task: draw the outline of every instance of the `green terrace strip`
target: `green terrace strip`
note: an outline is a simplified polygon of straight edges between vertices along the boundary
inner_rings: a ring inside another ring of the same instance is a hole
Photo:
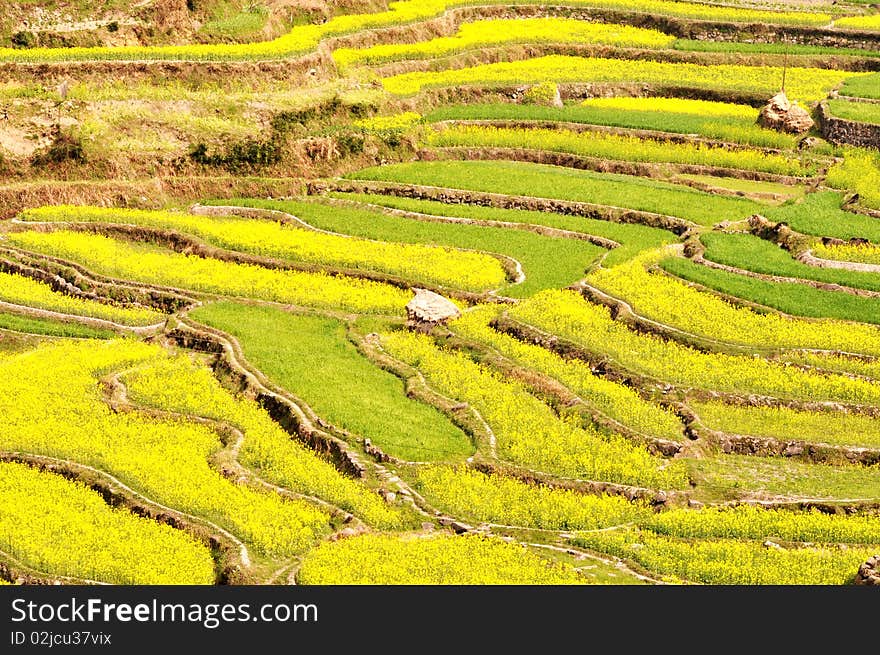
[[[629,530],[589,533],[580,533],[574,540],[575,544],[636,562],[653,572],[696,583],[738,585],[842,585],[852,583],[859,565],[872,556],[873,548],[848,548],[844,550],[835,545],[794,548],[769,548],[760,541],[742,541],[725,539],[698,541],[660,536],[647,531]]]
[[[373,65],[391,61],[440,58],[480,48],[519,43],[535,44],[542,43],[568,43],[610,45],[624,47],[663,48],[671,45],[676,39],[657,30],[644,29],[622,25],[590,23],[574,19],[552,18],[529,18],[523,19],[485,20],[462,24],[455,36],[442,37],[411,44],[383,44],[360,49],[342,48],[333,51],[333,59],[339,67],[355,65]]]
[[[825,244],[821,242],[817,242],[812,246],[811,251],[814,256],[824,259],[867,264],[874,265],[880,265],[880,248],[875,244],[863,244],[859,243],[851,244]]]
[[[792,185],[773,182],[750,180],[731,177],[696,174],[679,174],[674,177],[673,181],[679,182],[686,180],[710,187],[749,194],[771,194],[780,198],[765,199],[770,204],[777,204],[784,201],[804,197],[806,190],[804,185]],[[765,198],[756,198],[763,202]]]
[[[847,190],[855,190],[858,194],[860,204],[880,211],[880,154],[876,151],[854,149],[847,152],[843,162],[838,163],[829,170],[826,182],[829,186]]]
[[[707,507],[698,511],[679,509],[651,514],[640,524],[656,533],[674,537],[693,538],[777,539],[787,542],[807,542],[859,544],[880,544],[880,533],[877,529],[877,518],[870,516],[853,516],[823,513],[817,510],[799,511],[768,509],[746,505],[729,507]]]
[[[0,358],[0,410],[5,420],[0,442],[0,449],[70,460],[105,471],[153,501],[222,525],[267,556],[290,556],[310,546],[317,538],[329,532],[329,516],[304,501],[285,500],[276,494],[263,493],[228,480],[209,466],[209,458],[224,447],[217,433],[204,426],[181,419],[162,420],[136,412],[116,412],[103,400],[98,379],[110,372],[162,359],[165,355],[160,347],[131,340],[70,342],[44,345],[23,353]]]
[[[462,204],[451,204],[428,200],[370,194],[342,193],[332,192],[330,197],[379,206],[428,216],[465,219],[477,221],[492,221],[550,227],[609,239],[621,244],[602,258],[603,266],[609,267],[626,260],[644,250],[656,248],[673,242],[677,239],[669,231],[637,224],[625,224],[540,211],[509,209]],[[554,267],[559,266],[560,253],[556,252]],[[566,286],[562,283],[553,286]]]
[[[769,154],[756,150],[732,150],[704,143],[689,143],[677,144],[642,138],[602,133],[584,133],[565,130],[533,128],[511,128],[471,125],[455,125],[428,134],[426,141],[428,145],[438,147],[481,147],[526,149],[567,153],[586,157],[639,162],[680,164],[749,170],[789,176],[808,176],[816,173],[816,164],[803,161],[780,154]]]
[[[834,57],[848,56],[857,57],[880,57],[880,52],[876,51],[853,48],[839,48],[828,46],[820,46],[785,43],[760,43],[717,41],[709,41],[686,39],[678,39],[672,45],[673,49],[685,51],[754,54],[772,54],[807,57],[813,55],[826,55]]]
[[[374,239],[440,245],[445,247],[470,249],[503,254],[521,263],[525,274],[525,281],[501,287],[500,291],[506,296],[525,297],[544,289],[566,286],[581,278],[585,270],[607,251],[586,241],[557,237],[552,237],[506,228],[422,221],[388,214],[374,208],[342,207],[318,202],[307,204],[290,204],[286,201],[247,200],[235,200],[236,204],[287,211],[296,210],[299,216],[316,227]]]
[[[652,511],[645,505],[629,501],[620,496],[586,495],[573,491],[528,484],[496,474],[489,475],[462,467],[447,467],[434,466],[420,468],[416,488],[430,503],[446,511],[470,521],[549,530],[583,530],[602,529],[648,519]]]
[[[326,318],[291,314],[274,308],[242,305],[227,302],[208,305],[193,311],[193,318],[230,334],[238,340],[247,359],[277,384],[299,397],[325,420],[358,436],[367,438],[392,456],[418,461],[455,460],[473,454],[473,446],[469,438],[438,410],[407,397],[402,380],[376,366],[363,356],[347,338],[345,323]]]
[[[715,262],[763,274],[805,279],[876,291],[880,291],[880,274],[874,273],[824,268],[807,265],[792,257],[790,253],[771,242],[749,234],[707,233],[701,236],[701,241],[706,247],[704,258]]]
[[[682,386],[728,392],[755,393],[788,398],[802,398],[812,400],[833,400],[880,405],[880,385],[836,375],[821,375],[787,367],[754,357],[702,352],[680,344],[632,331],[623,324],[612,319],[607,308],[591,304],[572,291],[546,291],[509,309],[508,313],[513,319],[529,324],[567,340],[598,357],[609,359],[625,369]]]
[[[541,82],[548,80],[559,83],[575,83],[602,82],[615,83],[637,81],[642,84],[721,90],[765,95],[769,97],[778,91],[783,71],[781,67],[757,67],[738,65],[706,65],[596,58],[586,58],[563,55],[552,55],[521,61],[479,65],[469,68],[452,70],[405,73],[382,79],[384,89],[395,95],[408,96],[430,88],[470,85],[497,87],[513,86]],[[863,74],[812,68],[787,68],[786,87],[790,97],[804,101],[818,101],[848,78]]]
[[[880,243],[880,221],[869,216],[847,211],[841,208],[842,198],[841,194],[833,192],[808,193],[803,199],[774,208],[765,208],[760,212],[771,221],[787,223],[794,231],[815,236],[825,236],[848,240],[854,238],[866,239],[874,243]]]
[[[781,440],[802,440],[808,442],[857,447],[880,448],[880,425],[876,418],[838,412],[810,412],[781,407],[755,407],[730,405],[719,402],[705,402],[689,401],[689,405],[698,415],[702,423],[711,429],[728,433],[773,438]]]
[[[163,322],[165,318],[163,314],[143,308],[130,308],[101,303],[94,300],[78,298],[54,291],[49,285],[21,275],[0,272],[0,301],[62,313],[101,319],[125,325],[149,325]]]
[[[214,565],[209,548],[184,532],[137,515],[123,508],[110,508],[99,493],[82,484],[52,473],[43,472],[21,464],[6,462],[0,465],[0,549],[26,565],[43,573],[116,584],[212,584],[214,580]]]
[[[235,397],[223,388],[207,367],[195,365],[185,354],[177,358],[157,362],[125,376],[124,380],[132,400],[161,409],[225,422],[242,430],[245,438],[238,455],[239,462],[257,471],[265,480],[293,491],[318,497],[360,517],[368,524],[381,528],[392,528],[400,525],[401,519],[379,496],[360,484],[340,474],[334,466],[294,439],[269,417],[266,411],[251,400]]]
[[[595,375],[587,363],[574,359],[565,359],[539,346],[528,344],[490,328],[489,323],[500,313],[499,309],[492,307],[476,307],[466,312],[450,326],[457,335],[487,345],[522,365],[554,378],[565,385],[581,399],[607,416],[640,433],[678,441],[683,439],[682,424],[673,412],[644,400],[631,388]]]
[[[25,220],[55,222],[95,222],[120,223],[174,230],[198,237],[215,246],[267,257],[325,265],[379,271],[413,280],[476,291],[481,291],[499,286],[505,282],[504,270],[496,259],[488,255],[432,246],[380,242],[310,230],[300,223],[232,217],[213,217],[171,212],[65,206],[50,206],[23,212],[20,217]],[[290,210],[298,207],[291,202]]]
[[[523,120],[565,122],[696,135],[717,140],[771,148],[793,148],[797,140],[791,135],[761,128],[756,123],[758,111],[748,105],[673,98],[591,98],[578,105],[567,105],[561,108],[510,103],[439,106],[426,115],[426,119],[431,122],[450,120]]]
[[[782,457],[762,457],[742,455],[720,455],[688,460],[691,473],[698,482],[697,489],[709,500],[747,496],[760,498],[779,499],[859,500],[874,501],[880,499],[880,465],[869,467],[858,465],[835,466],[805,463]]]
[[[833,321],[809,321],[789,318],[773,313],[760,313],[748,308],[739,308],[714,294],[700,291],[679,280],[662,273],[646,270],[659,262],[663,262],[664,267],[671,266],[675,273],[680,262],[691,264],[685,260],[667,259],[663,251],[646,253],[613,269],[596,269],[585,278],[589,284],[627,303],[641,316],[688,333],[724,342],[765,348],[811,348],[880,355],[880,331],[877,327]]]
[[[3,311],[0,314],[0,329],[32,334],[62,337],[100,339],[110,339],[119,335],[111,331],[74,323],[70,323],[10,313]]]
[[[860,102],[854,102],[842,100],[831,100],[828,104],[829,108],[833,116],[853,121],[880,124],[880,104],[876,103]]]
[[[848,78],[839,92],[843,95],[873,99],[880,99],[880,73],[875,73],[871,75]]]
[[[389,3],[387,11],[370,14],[358,14],[337,16],[324,23],[295,26],[289,33],[270,41],[246,44],[193,44],[174,46],[143,46],[0,49],[0,60],[28,62],[96,60],[141,60],[162,59],[208,61],[278,59],[308,52],[315,49],[322,39],[332,36],[430,19],[451,8],[479,4],[476,0],[403,0]],[[820,13],[768,11],[665,0],[637,0],[631,3],[620,0],[563,0],[562,5],[593,7],[649,12],[694,19],[737,21],[820,26],[830,23],[832,16]],[[506,4],[534,4],[533,0],[512,0]]]
[[[491,584],[515,585],[581,584],[586,581],[569,565],[551,563],[520,545],[481,535],[454,536],[449,534],[433,535],[416,534],[400,536],[364,535],[333,542],[325,542],[306,556],[297,575],[297,582],[304,585],[353,584],[381,585],[450,584],[458,585]]]
[[[275,270],[247,264],[239,264],[177,253],[155,245],[130,243],[95,234],[63,231],[49,233],[23,232],[8,234],[7,239],[11,244],[28,250],[75,261],[97,274],[149,284],[157,284],[211,293],[246,297],[279,302],[378,313],[400,314],[411,297],[410,293],[385,284],[345,277],[335,277],[321,273]]]
[[[349,179],[382,181],[468,190],[473,191],[565,200],[628,208],[678,217],[703,225],[711,225],[726,220],[740,220],[758,211],[762,206],[749,200],[717,196],[685,187],[632,176],[597,173],[539,164],[501,161],[472,161],[432,162],[428,161],[388,165],[364,169],[347,175]]]
[[[382,334],[382,343],[390,354],[416,367],[437,390],[473,406],[482,416],[495,434],[499,456],[517,465],[563,476],[605,481],[651,488],[682,488],[688,484],[682,463],[674,462],[663,468],[661,459],[651,456],[646,449],[633,445],[618,434],[602,434],[589,424],[581,427],[573,417],[566,418],[558,417],[549,406],[530,394],[523,383],[506,379],[495,371],[473,361],[464,354],[440,349],[427,336],[401,332]]]
[[[840,291],[829,291],[794,282],[774,282],[708,267],[683,258],[672,257],[661,261],[660,266],[668,273],[727,295],[778,310],[790,315],[813,318],[824,318],[880,324],[880,298],[859,296]]]

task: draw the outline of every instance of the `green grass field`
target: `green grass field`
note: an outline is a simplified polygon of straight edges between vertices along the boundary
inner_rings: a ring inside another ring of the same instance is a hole
[[[843,239],[861,238],[880,243],[880,222],[869,216],[843,210],[841,206],[842,199],[841,194],[827,191],[807,195],[802,200],[779,207],[765,210],[761,213],[771,221],[786,223],[795,231],[814,236],[825,236]]]
[[[663,269],[678,277],[728,295],[772,308],[794,316],[837,319],[859,321],[876,324],[880,323],[880,299],[853,295],[842,292],[824,290],[796,283],[766,281],[726,271],[709,268],[684,259],[670,258],[660,263]]]
[[[686,134],[695,134],[708,138],[763,147],[785,148],[794,146],[794,140],[791,136],[760,128],[751,120],[741,118],[704,116],[697,113],[667,113],[651,110],[650,99],[643,99],[642,109],[634,108],[624,110],[599,106],[573,105],[557,108],[538,105],[522,105],[510,103],[441,106],[426,115],[426,120],[434,122],[449,120],[510,120],[566,122]]]
[[[831,100],[828,105],[833,116],[853,121],[880,124],[880,105],[875,103],[859,102],[852,102],[840,100]]]
[[[567,285],[576,281],[605,251],[589,242],[543,236],[527,232],[499,228],[426,222],[393,216],[367,209],[343,208],[317,203],[293,203],[278,201],[242,200],[242,204],[293,212],[316,227],[374,239],[432,244],[492,252],[506,255],[521,263],[526,279],[522,283],[505,285],[501,290],[507,296],[526,297],[544,289]]]
[[[196,310],[192,315],[194,319],[228,332],[239,341],[249,362],[263,371],[278,385],[301,398],[320,415],[335,425],[358,436],[368,438],[393,456],[420,461],[453,460],[472,454],[473,448],[470,439],[437,410],[406,397],[402,380],[378,368],[362,355],[347,337],[345,324],[335,320],[288,313],[278,309],[229,303],[216,303]]]
[[[758,273],[810,280],[875,291],[880,291],[880,274],[835,269],[821,268],[801,263],[775,244],[752,235],[740,234],[706,233],[700,238],[706,248],[704,257],[708,260]]]
[[[702,225],[710,225],[725,220],[736,220],[744,218],[758,209],[759,205],[744,199],[720,197],[688,188],[641,178],[621,175],[596,173],[543,165],[512,162],[469,161],[465,162],[422,162],[394,165],[362,170],[347,177],[353,179],[394,182],[486,192],[583,202],[627,208],[677,217]]]

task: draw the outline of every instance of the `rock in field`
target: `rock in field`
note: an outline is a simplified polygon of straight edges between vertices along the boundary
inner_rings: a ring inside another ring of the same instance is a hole
[[[771,99],[760,111],[758,122],[762,127],[797,134],[806,132],[813,127],[814,122],[809,113],[800,106],[789,101],[783,90]]]

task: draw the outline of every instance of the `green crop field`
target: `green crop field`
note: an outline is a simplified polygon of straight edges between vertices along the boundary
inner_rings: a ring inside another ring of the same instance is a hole
[[[0,585],[854,585],[880,580],[871,563],[880,552],[880,44],[880,8],[866,0],[561,0],[240,1],[236,0],[26,0],[0,18]],[[393,607],[363,603],[364,614],[415,609],[405,599]]]

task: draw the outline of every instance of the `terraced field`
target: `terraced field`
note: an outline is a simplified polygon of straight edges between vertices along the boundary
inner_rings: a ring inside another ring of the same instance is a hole
[[[315,5],[322,17],[205,6],[190,18],[201,26],[176,40],[140,34],[142,13],[123,23],[118,38],[93,35],[126,8],[116,4],[65,41],[1,22],[0,161],[0,583],[221,584],[854,584],[862,564],[880,552],[880,15],[866,2],[721,3],[656,0],[566,0],[560,3],[403,0],[374,13],[346,14]],[[824,122],[790,132],[761,121],[762,107],[782,88],[802,116],[827,115],[846,126],[843,139]]]

